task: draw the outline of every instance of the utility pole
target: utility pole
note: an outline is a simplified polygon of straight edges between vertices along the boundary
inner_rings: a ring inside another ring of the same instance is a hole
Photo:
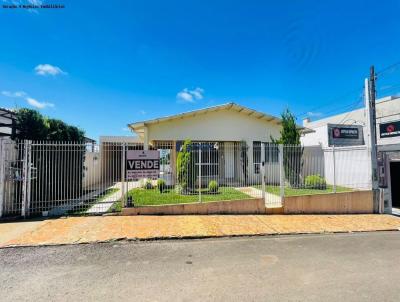
[[[375,82],[376,78],[374,67],[375,66],[371,66],[370,71],[370,75],[369,79],[365,79],[365,92],[366,106],[368,114],[369,142],[370,151],[371,159],[371,174],[372,180],[373,202],[374,212],[377,213],[379,212],[379,199],[378,176],[377,153],[377,146],[376,123],[376,108],[375,104],[376,98]]]

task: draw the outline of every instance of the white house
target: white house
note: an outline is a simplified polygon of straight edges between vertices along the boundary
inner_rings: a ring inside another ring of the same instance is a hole
[[[194,143],[202,144],[201,164],[204,177],[218,175],[219,182],[230,181],[243,177],[243,172],[240,163],[244,161],[241,158],[244,148],[247,156],[247,171],[249,179],[260,179],[261,142],[271,142],[271,137],[276,139],[280,138],[281,119],[234,103],[226,104],[159,118],[128,124],[129,128],[137,135],[144,144],[144,148],[150,147],[167,150],[173,168],[176,159],[176,155],[185,139],[189,139]],[[278,157],[267,155],[267,162],[278,162]]]

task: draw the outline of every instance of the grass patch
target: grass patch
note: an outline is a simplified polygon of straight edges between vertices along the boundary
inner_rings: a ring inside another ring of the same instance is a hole
[[[285,196],[290,196],[309,195],[322,194],[333,193],[333,187],[332,185],[328,185],[327,184],[326,189],[317,189],[297,188],[299,189],[293,188],[285,187],[284,192],[285,192]],[[280,187],[278,186],[266,186],[266,192],[276,195],[280,196]],[[337,193],[342,192],[348,192],[353,191],[353,189],[339,186],[336,186],[336,191]],[[259,186],[255,186],[259,189],[261,189],[261,188],[260,184]]]
[[[173,189],[167,190],[162,193],[159,192],[159,190],[147,190],[139,188],[136,188],[129,191],[128,196],[133,196],[133,201],[135,206],[157,205],[174,204],[189,203],[194,203],[199,201],[199,195],[185,195],[176,193]],[[209,194],[206,189],[202,191],[202,201],[205,202],[217,201],[226,200],[233,200],[248,199],[252,197],[235,189],[230,187],[220,187],[217,193]]]

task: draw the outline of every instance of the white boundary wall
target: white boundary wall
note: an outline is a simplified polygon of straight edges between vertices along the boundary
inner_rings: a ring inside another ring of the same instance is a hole
[[[371,182],[371,175],[370,152],[366,146],[354,146],[350,147],[334,147],[324,148],[325,177],[328,183],[332,184],[336,183],[336,185],[348,187],[356,189],[370,189],[372,185]]]

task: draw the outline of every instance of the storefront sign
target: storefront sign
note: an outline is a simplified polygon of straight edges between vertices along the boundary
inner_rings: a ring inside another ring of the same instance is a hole
[[[358,139],[359,137],[359,133],[358,128],[346,127],[336,127],[332,128],[332,137],[335,139],[339,139],[337,138],[344,139]]]
[[[400,136],[400,121],[393,121],[395,122],[384,123],[380,124],[380,138],[383,138]]]
[[[126,154],[126,180],[138,180],[144,178],[156,179],[159,177],[160,169],[160,155],[159,151],[155,150],[128,150]]]

